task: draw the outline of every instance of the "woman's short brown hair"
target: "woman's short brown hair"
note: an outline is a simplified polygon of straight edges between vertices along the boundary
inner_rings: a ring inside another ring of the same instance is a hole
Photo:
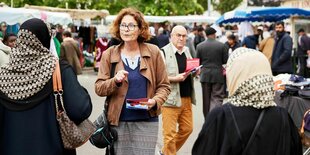
[[[142,13],[139,11],[133,8],[123,8],[118,14],[112,25],[111,29],[110,30],[111,35],[117,39],[122,41],[120,34],[120,30],[119,26],[124,16],[129,15],[133,17],[136,20],[141,33],[140,34],[137,39],[139,43],[146,41],[150,39],[151,35],[149,31],[149,26],[147,22],[145,20]]]

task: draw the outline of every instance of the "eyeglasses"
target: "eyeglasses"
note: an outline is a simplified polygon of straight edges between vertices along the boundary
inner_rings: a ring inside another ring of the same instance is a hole
[[[177,33],[177,34],[174,35],[177,36],[179,38],[183,37],[184,38],[188,37],[187,36],[187,34],[182,35],[182,34]]]
[[[135,30],[135,27],[139,26],[132,23],[130,23],[127,25],[124,23],[123,23],[119,25],[120,30],[128,30],[132,31]]]

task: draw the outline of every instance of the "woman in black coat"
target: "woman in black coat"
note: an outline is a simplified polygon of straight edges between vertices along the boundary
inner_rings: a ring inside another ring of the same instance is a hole
[[[302,155],[302,149],[301,141],[297,129],[286,110],[277,106],[274,102],[273,79],[270,65],[266,57],[260,52],[246,48],[237,48],[231,55],[228,60],[226,69],[227,77],[227,85],[229,92],[228,102],[221,107],[219,107],[210,112],[194,145],[192,151],[192,155]],[[252,141],[250,139],[257,123],[260,122],[257,126],[257,131],[253,136]]]
[[[54,71],[57,59],[49,50],[51,35],[49,28],[42,20],[34,18],[23,22],[18,33],[17,45],[12,50],[9,63],[1,67],[0,74],[0,154],[3,155],[64,155],[72,155],[76,154],[76,150],[66,150],[63,146],[56,117],[52,81],[52,75]],[[62,77],[64,106],[68,116],[72,120],[77,124],[88,118],[92,110],[92,106],[90,97],[87,91],[80,85],[72,68],[67,63],[63,62],[60,64]]]

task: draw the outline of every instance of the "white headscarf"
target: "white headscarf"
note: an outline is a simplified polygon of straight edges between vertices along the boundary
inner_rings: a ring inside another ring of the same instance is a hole
[[[226,71],[227,81],[227,85],[229,92],[228,102],[236,106],[251,106],[255,108],[260,109],[272,106],[277,106],[274,102],[273,79],[270,65],[267,58],[260,52],[255,50],[241,47],[235,50],[228,59]]]

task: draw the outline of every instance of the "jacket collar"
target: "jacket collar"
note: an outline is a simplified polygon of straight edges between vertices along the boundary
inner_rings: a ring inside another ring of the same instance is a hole
[[[8,55],[11,51],[11,48],[10,47],[5,45],[5,44],[2,43],[2,41],[0,41],[0,50],[1,50],[6,54]]]
[[[71,41],[75,41],[73,38],[69,37],[65,38],[62,40],[65,42]]]
[[[122,43],[118,45],[117,45],[112,49],[111,54],[111,63],[116,63],[120,61],[121,61],[120,51],[122,46],[123,46],[123,43]],[[146,45],[149,43],[139,43],[140,52],[141,58],[148,57],[152,56],[151,55],[151,51],[149,47]]]

